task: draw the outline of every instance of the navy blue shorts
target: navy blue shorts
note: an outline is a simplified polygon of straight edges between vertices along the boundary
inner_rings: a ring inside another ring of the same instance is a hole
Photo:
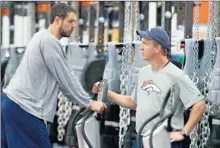
[[[182,141],[177,141],[179,142],[172,142],[171,144],[171,148],[182,148]],[[138,148],[137,143],[136,141],[132,147],[133,148]],[[144,145],[140,146],[143,147],[143,146]],[[142,137],[141,136],[141,138],[142,138]],[[141,144],[142,144],[142,143],[141,142]]]
[[[50,141],[44,121],[30,114],[24,110],[18,105],[11,100],[3,93],[1,96],[1,148],[52,148]]]
[[[182,141],[177,141],[179,142],[175,142],[171,143],[171,148],[182,148]]]

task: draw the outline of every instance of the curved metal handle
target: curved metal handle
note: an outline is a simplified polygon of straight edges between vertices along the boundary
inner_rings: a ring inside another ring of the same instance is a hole
[[[192,80],[196,86],[199,82],[199,78],[198,77],[194,77],[193,79],[192,77]]]
[[[106,98],[108,90],[108,81],[105,79],[104,79],[100,82],[99,86],[100,84],[100,89],[102,90],[98,92],[97,102],[98,101],[102,101]]]
[[[206,71],[204,78],[203,77],[203,82],[207,84],[208,83],[209,83],[211,79],[210,80],[210,76]]]
[[[193,72],[192,80],[195,85],[198,85],[199,81],[199,77],[198,77],[196,72]]]
[[[150,148],[154,148],[153,145],[153,134],[157,127],[167,119],[173,116],[177,108],[178,104],[178,103],[177,101],[174,105],[173,109],[166,115],[161,118],[160,119],[153,127],[151,131],[149,139],[150,147]]]

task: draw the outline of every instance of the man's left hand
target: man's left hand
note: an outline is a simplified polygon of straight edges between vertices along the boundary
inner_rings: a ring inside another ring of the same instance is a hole
[[[185,138],[184,137],[179,131],[174,131],[176,132],[170,132],[170,139],[171,143],[177,141],[181,141]]]

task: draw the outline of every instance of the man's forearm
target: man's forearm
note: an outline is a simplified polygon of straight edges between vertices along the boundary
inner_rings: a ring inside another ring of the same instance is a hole
[[[184,131],[188,133],[187,134],[191,133],[191,132],[194,128],[196,125],[200,120],[202,116],[205,111],[206,107],[205,101],[203,100],[201,101],[200,101],[193,105],[192,110],[191,110],[189,118],[184,128]]]
[[[133,102],[129,96],[127,96],[121,95],[111,91],[108,91],[107,97],[117,104],[123,107],[135,110],[136,108],[136,103],[134,101]]]

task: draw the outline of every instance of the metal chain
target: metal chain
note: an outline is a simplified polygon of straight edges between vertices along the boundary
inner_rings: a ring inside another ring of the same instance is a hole
[[[207,40],[205,50],[206,52],[204,57],[205,59],[205,69],[203,70],[206,70],[205,74],[203,78],[202,83],[203,84],[201,89],[203,94],[205,98],[209,98],[210,96],[210,92],[209,88],[211,80],[210,74],[212,69],[213,69],[214,51],[214,42],[216,31],[216,18],[215,18],[217,14],[215,8],[214,2],[209,1],[209,12],[208,21]],[[197,131],[194,131],[198,133],[197,134],[199,133],[199,141],[197,138],[197,141],[193,141],[192,146],[194,147],[205,148],[207,142],[210,135],[210,129],[208,120],[210,112],[210,111],[213,107],[213,105],[209,102],[211,101],[206,100],[206,110],[204,114],[203,115],[201,120],[197,126]],[[193,133],[195,137],[197,135],[194,133]]]
[[[71,115],[72,111],[72,104],[65,95],[62,95],[64,94],[60,92],[58,96],[58,109],[57,113],[58,119],[57,118],[58,125],[57,129],[58,133],[57,137],[58,141],[62,141],[64,137],[65,133],[65,129],[64,129]]]
[[[209,48],[210,48],[211,52],[209,51],[211,53],[210,56],[210,61],[212,65],[210,66],[212,66],[209,72],[210,73],[209,78],[210,80],[208,84],[209,84],[208,88],[210,88],[211,78],[211,73],[213,70],[216,57],[217,53],[217,44],[215,40],[216,34],[219,28],[218,27],[218,23],[219,19],[218,16],[219,2],[217,1],[215,1],[209,4],[212,6],[210,6],[212,11],[212,16],[211,16],[212,18],[210,22],[210,27],[211,25],[210,30],[212,31],[209,35],[208,37],[211,41]],[[212,103],[213,102],[208,101],[209,106],[208,109],[209,107],[209,112],[211,115],[215,115],[219,112],[218,108],[219,108],[217,105]],[[208,100],[210,96],[211,97],[210,95],[208,98]],[[210,92],[210,89],[209,90]]]
[[[211,54],[213,51],[213,40],[215,39],[215,35],[213,35],[217,32],[214,30],[214,26],[212,25],[216,24],[215,22],[217,21],[213,19],[215,18],[213,16],[215,12],[213,11],[214,7],[213,3],[211,0],[209,3],[209,8],[208,21],[207,36],[207,44],[206,49],[208,49],[207,55],[204,57],[207,57],[206,62],[209,62],[206,65],[206,72],[210,73],[210,72],[213,67],[212,65],[211,67],[211,62],[212,62],[210,58],[211,58],[212,55]]]
[[[195,6],[196,4],[195,9],[194,19],[193,30],[194,38],[196,39],[195,43],[193,45],[194,56],[193,63],[194,70],[192,78],[192,80],[197,87],[198,87],[199,82],[198,71],[198,65],[199,67],[198,58],[198,54],[199,48],[198,50],[199,45],[198,40],[199,42],[199,1],[195,1]],[[198,142],[198,124],[191,133],[190,136],[191,141],[190,148],[198,148],[197,144]]]
[[[209,108],[210,106],[209,101],[206,100],[206,110],[201,119],[199,125],[198,123],[199,127],[199,148],[205,148],[207,142],[210,135],[210,128],[208,120],[209,118],[209,112],[210,108]],[[207,80],[205,79],[209,79],[209,76],[207,72],[206,75],[203,80],[203,87],[202,89],[204,90],[203,94],[205,98],[209,97],[209,92],[208,83],[210,82],[206,82]]]
[[[219,29],[220,25],[219,27],[220,22],[220,18],[218,16],[220,16],[220,11],[218,11],[220,7],[220,2],[219,1],[215,1],[216,12],[217,11],[218,12],[216,17],[217,17],[217,27],[216,25],[217,30],[215,31],[220,32],[220,27]]]
[[[219,12],[220,14],[219,8],[220,10],[220,4],[219,6],[220,2],[218,1],[214,1],[214,8],[215,6],[214,13],[214,20],[215,20],[213,24],[213,28],[215,28],[215,32],[213,34],[214,39],[213,43],[214,47],[212,56],[213,64],[214,66],[214,63],[217,61],[215,61],[217,57],[217,41],[215,41],[215,37],[217,36],[214,36],[218,34],[216,33],[220,31],[219,25],[220,23],[220,18],[218,16],[220,15]],[[220,113],[220,106],[216,104],[210,102],[210,104],[212,104],[210,109],[210,113],[213,113],[211,114],[216,115]]]
[[[217,26],[216,28],[217,22],[217,18],[218,4],[219,3],[210,1],[209,4],[209,11],[208,22],[207,39],[207,43],[205,48],[207,52],[205,53],[206,61],[205,59],[206,66],[205,70],[206,70],[205,76],[203,80],[204,90],[210,92],[210,89],[207,88],[210,88],[211,78],[211,73],[213,70],[214,62],[217,49],[215,48],[217,48],[215,40],[215,38],[217,31]],[[207,100],[208,110],[209,113],[214,114],[214,108],[213,104],[209,101]],[[208,96],[205,97],[208,99],[210,96],[208,93]],[[207,90],[205,89],[206,87],[207,89]]]
[[[205,114],[204,114],[200,123],[202,132],[200,134],[201,140],[200,144],[201,143],[200,147],[203,148],[205,147],[207,142],[210,135],[210,128],[208,120],[209,119],[209,115],[213,113],[214,106],[213,105],[209,100],[210,94],[210,89],[211,77],[210,75],[214,65],[213,64],[215,52],[215,45],[216,27],[217,20],[216,15],[217,17],[217,12],[216,7],[213,1],[209,1],[209,11],[208,22],[207,39],[208,45],[207,43],[206,52],[208,49],[208,51],[205,56],[206,57],[205,61],[206,65],[206,69],[205,67],[206,72],[204,77],[203,80],[203,92],[206,99],[206,109]]]
[[[121,61],[122,62],[121,67],[121,72],[120,79],[121,83],[120,86],[121,94],[126,96],[128,88],[127,87],[129,74],[131,70],[131,63],[130,63],[132,52],[132,46],[131,41],[132,43],[131,25],[132,3],[128,1],[126,1],[125,4],[125,13],[124,32],[124,43],[126,44],[123,50]],[[122,107],[120,107],[120,115],[119,113],[120,118],[119,125],[120,125],[119,134],[119,148],[121,148],[123,144],[124,140],[124,137],[127,131],[128,127],[130,123],[130,110]]]
[[[215,39],[215,38],[217,34],[218,28],[219,30],[218,26],[218,22],[219,16],[218,18],[219,3],[218,1],[214,1],[213,3],[214,7],[213,12],[213,21],[212,26],[213,30],[212,35],[212,43],[213,49],[211,53],[212,53],[212,58],[211,56],[212,64],[212,70],[214,67],[215,60],[217,53],[217,45]]]
[[[193,47],[194,56],[193,63],[194,70],[193,74],[192,79],[194,83],[194,84],[198,85],[199,81],[198,72],[198,65],[199,67],[198,60],[198,54],[199,48],[198,50],[199,45],[198,40],[199,42],[199,2],[197,1],[195,2],[196,6],[194,17],[194,21],[195,23],[193,25],[193,32],[195,40],[195,44],[194,42]]]

